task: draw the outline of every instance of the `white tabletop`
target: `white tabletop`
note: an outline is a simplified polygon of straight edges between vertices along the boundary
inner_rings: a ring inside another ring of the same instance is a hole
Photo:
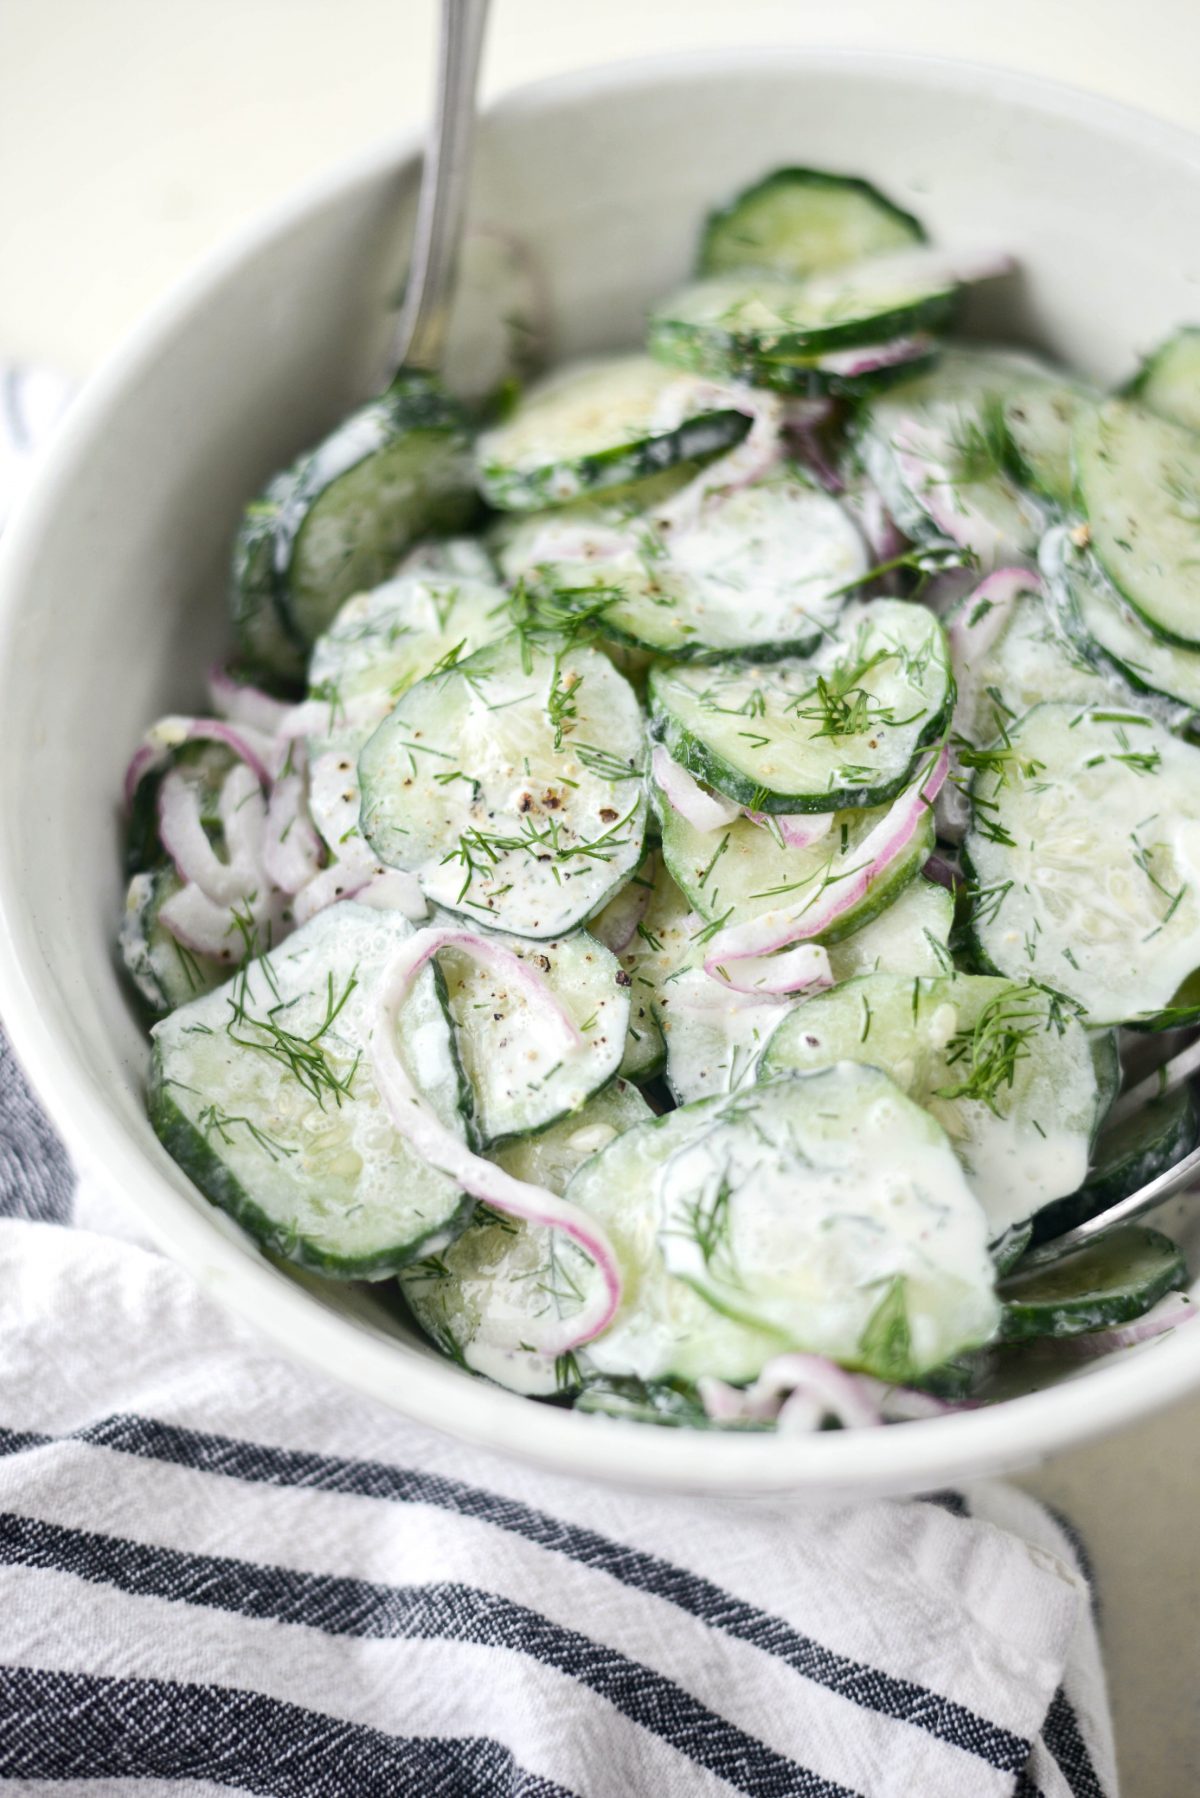
[[[7,0],[0,8],[0,355],[41,359],[82,376],[177,275],[242,221],[330,162],[423,118],[431,76],[434,15],[432,0],[99,0]],[[1066,79],[1200,128],[1200,7],[1192,0],[1009,0],[1002,9],[970,0],[845,0],[828,12],[780,0],[496,0],[484,73],[487,92],[589,63],[670,50],[753,43],[819,43],[904,50],[993,61]],[[1106,1443],[1060,1457],[1024,1482],[1070,1514],[1086,1537],[1097,1567],[1125,1798],[1190,1798],[1200,1787],[1200,1409],[1199,1399]]]

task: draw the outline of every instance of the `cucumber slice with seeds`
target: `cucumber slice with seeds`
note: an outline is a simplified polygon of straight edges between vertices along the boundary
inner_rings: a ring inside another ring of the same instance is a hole
[[[747,268],[797,278],[925,241],[925,232],[919,221],[863,179],[802,167],[785,167],[767,174],[709,215],[702,234],[698,271],[706,276]]]
[[[811,1075],[783,1075],[717,1100],[703,1100],[635,1129],[576,1173],[566,1195],[595,1213],[608,1229],[629,1284],[627,1299],[608,1333],[589,1347],[589,1357],[604,1371],[688,1377],[674,1329],[678,1288],[692,1288],[699,1303],[790,1344],[894,1379],[910,1377],[989,1337],[997,1319],[984,1221],[941,1128],[876,1069],[845,1064]],[[612,1365],[623,1346],[629,1366]]]
[[[784,466],[754,485],[715,494],[689,516],[660,521],[652,513],[632,519],[626,529],[601,531],[590,541],[573,526],[562,535],[556,555],[553,529],[542,533],[542,560],[526,573],[536,595],[545,595],[564,612],[585,611],[607,635],[677,659],[709,659],[733,652],[770,658],[813,651],[844,606],[846,591],[866,574],[868,560],[863,539],[846,511],[796,466]]]
[[[228,977],[228,968],[210,957],[187,950],[158,920],[162,905],[182,888],[172,868],[159,868],[134,874],[127,891],[119,938],[123,962],[138,992],[155,1013],[164,1015],[213,989]]]
[[[688,902],[674,882],[661,856],[655,851],[648,867],[644,866],[636,878],[649,878],[652,884],[647,908],[637,927],[634,939],[620,957],[621,967],[629,979],[631,1007],[629,1033],[620,1072],[627,1079],[644,1081],[662,1072],[666,1062],[666,1044],[657,1015],[657,997],[664,981],[678,968],[687,965],[695,951],[694,934],[698,927]]]
[[[1090,1033],[1053,997],[1037,987],[955,973],[928,980],[878,974],[855,979],[803,1002],[781,1022],[762,1059],[763,1076],[789,1069],[807,1071],[845,1060],[880,1066],[944,1128],[987,1218],[990,1237],[996,1238],[1079,1186],[1085,1178],[1092,1141],[1109,1094],[1100,1092]]]
[[[493,581],[407,574],[347,600],[330,628],[314,645],[309,674],[311,696],[327,700],[340,712],[345,705],[374,694],[394,700],[444,660],[468,655],[510,629],[506,591]]]
[[[1187,648],[1200,649],[1200,435],[1121,400],[1112,402],[1079,418],[1074,438],[1078,494],[1089,525],[1092,547],[1107,575],[1155,636]]]
[[[811,658],[786,658],[767,664],[730,663],[655,669],[650,675],[649,694],[654,727],[673,755],[697,777],[740,804],[769,813],[828,811],[886,803],[911,782],[920,750],[942,735],[953,704],[954,690],[945,638],[938,620],[923,607],[895,600],[850,605]]]
[[[521,511],[564,503],[583,494],[643,479],[692,458],[705,458],[740,441],[751,422],[732,392],[726,404],[646,356],[636,355],[569,365],[530,390],[505,422],[480,437],[475,451],[479,483],[486,500],[501,509]]]
[[[1182,328],[1147,357],[1127,391],[1151,411],[1196,432],[1200,432],[1200,326],[1190,325]]]
[[[762,359],[817,356],[826,351],[935,329],[951,319],[962,289],[939,253],[917,249],[869,259],[801,281],[749,274],[727,274],[698,281],[668,297],[651,314],[647,347],[660,360],[720,378],[738,378]]]
[[[490,1144],[545,1129],[560,1118],[578,1112],[588,1099],[615,1076],[623,1054],[630,1009],[628,989],[618,982],[618,959],[584,931],[534,945],[520,937],[500,937],[504,947],[533,966],[580,1032],[580,1048],[552,1064],[531,1026],[529,1000],[510,983],[452,947],[438,954],[461,1063],[474,1096],[473,1123],[480,1144]]]
[[[401,1289],[420,1327],[440,1348],[469,1369],[528,1395],[547,1396],[578,1388],[581,1356],[551,1360],[519,1345],[550,1315],[565,1316],[579,1303],[592,1267],[583,1253],[556,1232],[523,1224],[480,1204],[464,1232],[442,1253],[416,1262],[400,1274]],[[619,1135],[654,1115],[633,1086],[619,1080],[591,1098],[579,1113],[552,1125],[540,1135],[521,1138],[493,1151],[490,1157],[513,1176],[561,1194],[575,1169]]]
[[[276,1255],[338,1278],[377,1279],[453,1240],[466,1224],[474,1204],[446,1176],[426,1166],[392,1125],[373,1082],[368,1051],[377,981],[397,947],[414,929],[401,915],[345,903],[330,908],[224,987],[175,1011],[155,1029],[149,1106],[153,1124],[168,1151],[201,1190]],[[402,1049],[444,1125],[461,1132],[462,1078],[436,972],[427,969],[419,977],[399,1021]]]
[[[1076,542],[1074,533],[1062,527],[1047,534],[1040,549],[1040,564],[1064,631],[1073,639],[1080,652],[1113,672],[1127,689],[1165,701],[1172,711],[1164,721],[1184,722],[1173,710],[1181,706],[1189,712],[1200,710],[1200,651],[1166,643],[1154,635],[1125,603],[1087,547]]]
[[[590,648],[524,640],[513,634],[411,687],[364,747],[359,760],[363,831],[383,863],[417,873],[428,900],[495,926],[538,939],[559,936],[599,910],[640,861],[647,808],[642,778],[644,743],[640,709],[632,690],[604,655]]]
[[[328,627],[346,598],[390,576],[403,552],[419,537],[449,534],[468,525],[476,509],[464,414],[428,377],[403,373],[385,394],[353,414],[323,442],[270,483],[262,499],[248,508],[234,553],[234,612],[243,655],[284,677],[301,674],[309,645]]]
[[[1148,1023],[1182,1022],[1200,1010],[1180,989],[1200,964],[1200,751],[1180,741],[1155,720],[1138,712],[1046,702],[1011,727],[1009,747],[999,746],[972,780],[974,816],[964,847],[964,862],[973,884],[971,931],[973,948],[982,965],[1012,978],[1040,980],[1077,1002],[1091,1024]]]
[[[1132,1225],[1110,1233],[1048,1267],[1032,1267],[1009,1276],[998,1289],[1003,1309],[1000,1338],[1009,1342],[1068,1337],[1092,1330],[1114,1327],[1140,1317],[1169,1292],[1188,1286],[1185,1260],[1175,1243],[1157,1231]]]

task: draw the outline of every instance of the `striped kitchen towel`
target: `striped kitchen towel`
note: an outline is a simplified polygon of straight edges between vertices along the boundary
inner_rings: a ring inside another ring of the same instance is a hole
[[[658,1498],[588,1487],[498,1459],[419,1429],[292,1364],[206,1297],[185,1270],[127,1238],[35,1219],[67,1217],[63,1165],[11,1059],[5,1061],[0,1246],[0,1789],[160,1794],[222,1790],[298,1798],[495,1794],[515,1798],[689,1798],[726,1792],[801,1798],[1114,1798],[1113,1749],[1087,1581],[1069,1534],[1028,1497],[1000,1486],[806,1515],[785,1506]],[[84,1186],[75,1217],[106,1226],[115,1201]]]

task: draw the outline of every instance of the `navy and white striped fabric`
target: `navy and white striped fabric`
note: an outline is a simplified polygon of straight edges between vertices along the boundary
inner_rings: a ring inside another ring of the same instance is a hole
[[[1117,1798],[1112,1743],[1088,1581],[1068,1528],[1022,1494],[999,1486],[806,1516],[786,1507],[651,1498],[579,1485],[469,1450],[416,1428],[292,1365],[205,1298],[187,1272],[150,1251],[115,1200],[73,1174],[0,1036],[0,1790],[92,1798],[249,1793],[275,1798],[710,1798],[735,1793],[777,1798]],[[24,472],[38,411],[25,384],[6,376],[0,420],[0,519],[6,470]]]
[[[747,1793],[769,1798],[1000,1798],[1114,1798],[1113,1750],[1087,1582],[1068,1532],[1027,1497],[999,1486],[811,1516],[784,1507],[660,1499],[582,1487],[431,1436],[293,1366],[204,1297],[184,1269],[105,1230],[113,1201],[85,1184],[72,1229],[38,1219],[68,1219],[66,1167],[10,1059],[3,1062],[0,1247],[0,1789],[161,1793],[235,1791],[293,1798],[367,1798],[377,1793],[603,1798]]]

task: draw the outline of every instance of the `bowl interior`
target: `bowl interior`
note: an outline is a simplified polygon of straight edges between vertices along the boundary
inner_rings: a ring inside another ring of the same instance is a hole
[[[1200,1380],[1200,1343],[1175,1340],[1088,1372],[1080,1389],[1039,1392],[983,1414],[800,1445],[640,1430],[537,1407],[468,1379],[402,1332],[391,1309],[368,1291],[302,1280],[272,1266],[188,1185],[158,1145],[142,1111],[146,1045],[114,963],[121,773],[133,744],[154,716],[202,704],[204,670],[225,643],[224,574],[239,507],[265,477],[370,391],[381,369],[416,191],[414,156],[390,149],[335,177],[245,236],[165,303],[88,390],[48,471],[4,549],[0,605],[0,996],[17,1047],[73,1149],[130,1194],[166,1246],[300,1354],[425,1421],[586,1474],[682,1487],[821,1494],[910,1489],[1019,1462],[1142,1410]],[[1087,97],[986,71],[900,59],[763,54],[598,72],[513,96],[482,122],[471,222],[476,236],[514,248],[560,357],[639,341],[646,304],[686,272],[704,210],[771,165],[800,161],[867,175],[920,214],[938,239],[996,243],[1016,253],[1020,272],[985,295],[970,326],[1032,341],[1106,382],[1200,304],[1200,171],[1190,139]],[[496,260],[472,252],[456,318],[453,376],[485,366],[496,342]]]

